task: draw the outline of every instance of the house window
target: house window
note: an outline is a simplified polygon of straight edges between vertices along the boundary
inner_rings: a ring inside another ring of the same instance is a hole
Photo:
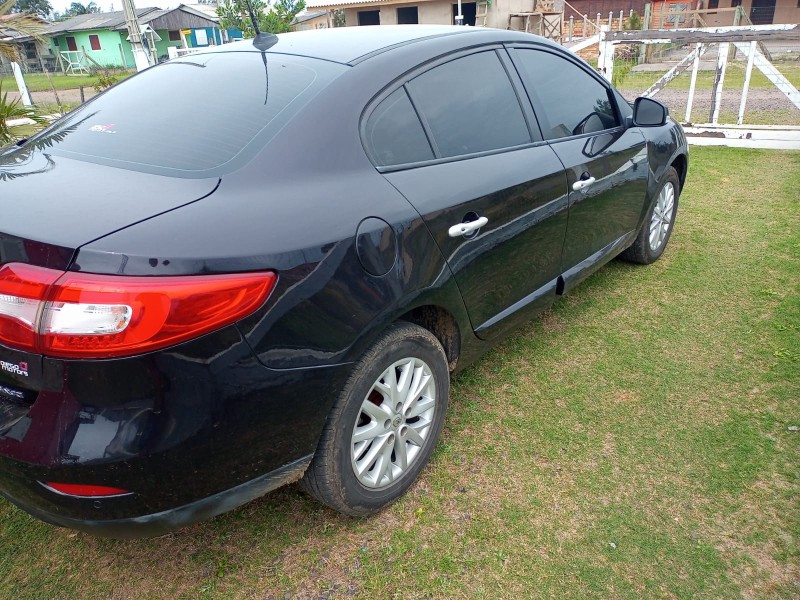
[[[461,6],[464,25],[472,26],[476,26],[476,15],[477,13],[476,8],[477,4],[474,2],[462,2]],[[458,4],[452,4],[452,10],[453,24],[456,24],[456,17],[458,14]]]
[[[358,26],[375,25],[380,25],[380,10],[370,10],[368,11],[362,11],[358,12]]]
[[[750,10],[750,20],[753,25],[758,25],[771,24],[774,19],[774,15],[776,7],[776,0],[752,0]]]
[[[714,10],[718,8],[719,2],[719,0],[708,0],[708,4],[707,8],[710,10]]]
[[[419,24],[418,15],[418,7],[414,6],[415,7],[403,7],[397,9],[397,24]]]
[[[176,41],[181,41],[181,37],[180,32],[179,30],[171,30],[167,33],[169,33],[169,41],[173,42]]]
[[[741,0],[732,0],[731,5],[732,9],[733,8],[740,6],[741,6],[742,3]]]
[[[66,37],[67,46],[69,51],[77,51],[77,46],[75,38],[70,36],[71,37]]]
[[[98,35],[89,35],[89,39],[92,51],[93,50],[101,50],[100,40],[99,39]]]
[[[53,38],[54,45],[57,47],[59,47],[59,42],[58,38]]]

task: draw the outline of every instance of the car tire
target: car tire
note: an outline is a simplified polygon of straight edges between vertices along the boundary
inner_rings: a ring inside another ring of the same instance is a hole
[[[662,178],[653,205],[647,215],[633,244],[619,256],[630,262],[641,264],[650,264],[656,261],[663,253],[670,238],[677,213],[680,190],[680,180],[677,172],[673,167],[669,167]]]
[[[446,355],[437,338],[427,330],[411,323],[399,322],[386,331],[365,353],[355,366],[328,418],[314,457],[301,482],[301,487],[308,493],[333,509],[350,516],[365,516],[375,513],[395,501],[410,487],[429,460],[444,422],[449,391],[449,373]]]

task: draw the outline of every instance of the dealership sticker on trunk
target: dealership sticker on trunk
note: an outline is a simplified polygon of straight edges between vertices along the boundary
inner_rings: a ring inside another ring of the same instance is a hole
[[[113,128],[115,124],[111,123],[112,124],[106,124],[104,125],[100,124],[94,125],[88,129],[90,130],[88,131],[95,132],[111,134],[116,134],[117,132]]]
[[[27,377],[29,376],[28,369],[28,362],[13,363],[2,361],[0,361],[0,370],[2,370],[13,374]]]

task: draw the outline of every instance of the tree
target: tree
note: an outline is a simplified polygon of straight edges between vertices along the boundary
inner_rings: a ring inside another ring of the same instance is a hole
[[[15,137],[8,126],[8,122],[14,119],[20,119],[27,118],[42,126],[47,124],[48,120],[38,114],[35,108],[24,106],[19,98],[13,100],[9,100],[7,92],[3,92],[2,85],[0,85],[0,147],[15,141]]]
[[[0,54],[12,61],[19,60],[17,45],[9,41],[2,41],[8,38],[8,33],[16,33],[31,36],[36,40],[42,40],[41,32],[42,27],[38,19],[25,13],[16,13],[0,22]],[[19,100],[9,100],[8,95],[0,90],[0,147],[12,140],[6,122],[14,118],[27,117],[38,123],[40,119],[32,108],[21,106]],[[10,13],[17,0],[0,1],[0,16]]]
[[[295,18],[306,6],[305,0],[277,0],[273,5],[271,11],[265,15],[263,19],[259,18],[259,24],[263,30],[273,33],[282,33],[291,31],[291,27]]]
[[[44,41],[41,35],[42,25],[37,18],[25,13],[14,13],[8,18],[0,22],[0,53],[10,61],[14,62],[19,59],[17,44],[9,40],[7,35],[4,35],[5,31],[9,33],[16,33],[32,37],[38,41]],[[0,15],[10,14],[17,0],[0,0]],[[6,41],[2,40],[6,37]]]
[[[38,16],[42,18],[47,18],[52,11],[52,7],[48,0],[17,0],[13,10],[16,13],[26,13]]]
[[[72,2],[67,10],[63,14],[64,17],[69,17],[86,14],[102,12],[99,6],[94,2],[92,1],[85,5],[79,2]]]
[[[250,0],[253,12],[257,19],[259,27],[262,32],[281,33],[290,31],[292,23],[297,14],[305,8],[305,0],[277,0],[267,13],[267,4],[261,0]],[[235,28],[241,30],[245,38],[254,37],[255,33],[250,19],[246,0],[229,0],[217,7],[217,14],[220,18],[220,26],[226,29]]]
[[[642,20],[639,14],[635,11],[633,11],[630,16],[627,22],[625,22],[624,27],[625,30],[642,30]]]
[[[225,29],[229,29],[233,28],[238,29],[243,32],[243,37],[248,38],[254,37],[255,33],[251,25],[247,10],[247,4],[241,0],[228,0],[218,5],[216,12],[220,19],[220,26]],[[267,5],[261,0],[251,0],[252,9],[255,15],[262,14]]]

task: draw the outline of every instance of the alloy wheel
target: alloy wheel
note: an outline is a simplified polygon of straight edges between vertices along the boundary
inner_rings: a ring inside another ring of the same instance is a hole
[[[665,242],[671,226],[674,215],[675,201],[675,190],[673,184],[668,180],[661,190],[657,199],[650,222],[649,237],[649,244],[651,252],[657,252]]]
[[[374,383],[362,403],[353,431],[351,443],[351,464],[358,481],[368,489],[385,489],[404,475],[415,462],[428,440],[437,407],[436,382],[430,366],[419,358],[409,357],[397,361],[387,368]]]

